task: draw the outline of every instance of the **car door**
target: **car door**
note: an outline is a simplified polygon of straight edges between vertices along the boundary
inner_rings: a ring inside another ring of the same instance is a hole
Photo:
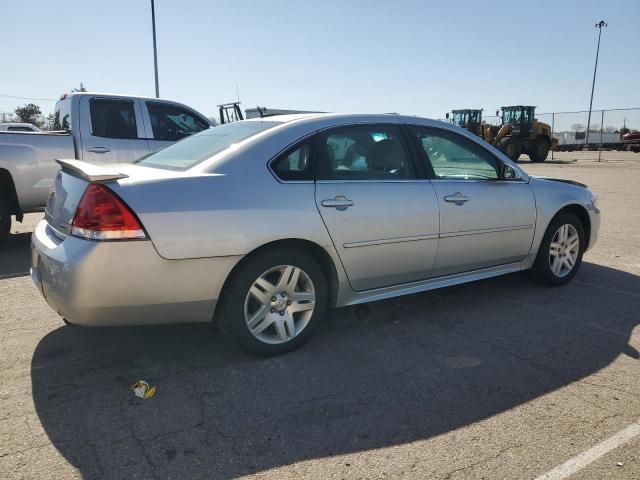
[[[211,127],[208,121],[197,114],[179,105],[166,102],[165,101],[144,101],[143,117],[145,121],[146,133],[145,135],[151,152],[158,150],[181,139]]]
[[[318,136],[318,169],[316,187],[316,205],[327,228],[353,289],[359,291],[416,281],[430,276],[436,256],[438,240],[438,205],[434,189],[427,179],[419,177],[401,128],[397,125],[368,124],[340,127],[321,132]]]
[[[529,184],[520,178],[503,178],[504,164],[499,158],[478,143],[458,133],[443,129],[412,126],[409,130],[420,151],[424,156],[440,206],[440,239],[434,273],[440,276],[522,261],[529,252],[533,237],[536,214],[534,195]]]
[[[81,159],[88,162],[101,164],[132,161],[148,153],[148,146],[144,136],[143,122],[138,101],[134,99],[111,97],[100,97],[82,96],[80,103]]]

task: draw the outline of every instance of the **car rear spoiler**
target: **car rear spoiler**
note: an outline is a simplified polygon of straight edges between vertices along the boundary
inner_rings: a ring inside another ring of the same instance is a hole
[[[97,165],[74,159],[55,159],[55,161],[61,165],[63,171],[72,175],[90,182],[97,182],[121,179],[129,176],[118,171],[108,167]]]

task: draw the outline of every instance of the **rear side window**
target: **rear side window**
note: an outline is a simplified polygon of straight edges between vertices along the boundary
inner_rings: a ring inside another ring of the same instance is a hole
[[[135,115],[134,103],[130,101],[93,99],[90,102],[90,110],[92,130],[92,134],[97,137],[127,139],[133,139],[137,138],[137,129]]]
[[[22,126],[11,126],[6,129],[9,131],[15,131],[30,132],[34,132],[34,130],[30,128]]]
[[[171,105],[155,102],[147,102],[147,105],[154,138],[158,140],[164,140],[175,141],[209,128],[209,124],[205,121],[185,109]]]
[[[319,145],[319,179],[326,180],[398,180],[415,178],[415,172],[400,129],[396,126],[374,125],[358,125],[329,131],[320,136]]]
[[[314,180],[314,173],[312,168],[311,153],[311,147],[309,142],[306,142],[290,149],[278,157],[271,163],[271,167],[276,176],[282,180],[291,181]]]

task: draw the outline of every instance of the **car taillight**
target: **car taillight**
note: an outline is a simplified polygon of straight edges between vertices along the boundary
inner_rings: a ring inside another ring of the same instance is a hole
[[[146,238],[145,231],[136,216],[122,200],[112,191],[102,184],[92,183],[85,190],[76,210],[72,223],[71,233],[75,236],[96,240],[111,240],[142,239]]]

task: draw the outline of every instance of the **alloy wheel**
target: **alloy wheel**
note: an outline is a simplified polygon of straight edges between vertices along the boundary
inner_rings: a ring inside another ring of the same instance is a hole
[[[282,265],[267,270],[254,281],[246,296],[244,308],[245,321],[248,329],[255,338],[265,343],[274,344],[286,343],[300,334],[308,324],[314,312],[316,297],[313,283],[307,273],[299,267],[288,265]]]
[[[550,245],[549,256],[549,263],[552,273],[557,277],[562,278],[569,274],[573,269],[578,259],[580,248],[580,240],[579,235],[575,227],[570,224],[564,224],[558,228],[553,237]]]

